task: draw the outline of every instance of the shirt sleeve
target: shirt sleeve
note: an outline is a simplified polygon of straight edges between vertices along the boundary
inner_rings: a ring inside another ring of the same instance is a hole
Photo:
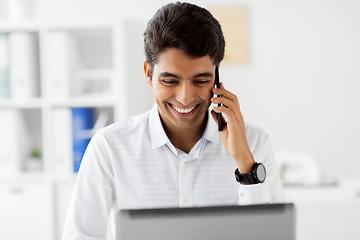
[[[70,205],[68,211],[63,233],[63,240],[73,240],[78,239],[85,240],[89,239],[94,240],[106,239],[107,226],[109,213],[115,201],[113,181],[114,174],[110,167],[111,151],[106,147],[105,138],[101,135],[97,134],[91,140],[85,153],[79,170],[75,186]]]
[[[239,204],[252,204],[269,203],[284,202],[285,200],[284,194],[277,165],[276,163],[275,156],[269,136],[265,132],[261,131],[261,133],[256,136],[251,136],[249,140],[249,146],[252,153],[255,161],[263,163],[266,169],[266,178],[264,182],[259,184],[249,185],[239,185]]]

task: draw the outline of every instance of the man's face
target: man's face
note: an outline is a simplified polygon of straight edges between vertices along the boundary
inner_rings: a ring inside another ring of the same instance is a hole
[[[185,55],[183,51],[174,48],[170,48],[162,52],[159,56],[157,64],[155,64],[153,71],[152,79],[150,79],[150,69],[146,62],[144,66],[148,84],[152,87],[155,100],[159,108],[159,113],[164,124],[170,129],[179,128],[183,129],[202,126],[205,116],[206,111],[210,105],[210,99],[212,96],[212,90],[214,86],[215,76],[215,66],[212,60],[209,56],[194,58]]]

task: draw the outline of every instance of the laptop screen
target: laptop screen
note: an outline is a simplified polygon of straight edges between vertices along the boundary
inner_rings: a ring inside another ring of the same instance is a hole
[[[214,240],[224,239],[228,240],[251,239],[282,240],[288,240],[295,239],[295,211],[293,203],[285,204],[274,204],[235,206],[202,207],[196,208],[176,208],[154,209],[130,210],[122,210],[117,214],[116,223],[116,240],[142,240],[146,239],[167,240],[199,239]]]

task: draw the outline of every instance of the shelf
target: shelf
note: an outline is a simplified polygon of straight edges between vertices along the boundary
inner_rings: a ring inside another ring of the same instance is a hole
[[[345,180],[343,184],[341,181],[338,185],[323,185],[308,187],[288,186],[284,186],[284,190],[287,200],[298,202],[321,202],[342,201],[349,200],[358,198],[358,193],[360,188],[358,186],[351,186],[348,184],[344,184]]]
[[[24,98],[25,99],[10,99],[12,98],[6,99],[0,99],[0,110],[5,109],[38,109],[42,108],[43,104],[43,99],[36,97],[37,98],[32,98],[28,99]]]
[[[44,29],[44,24],[39,22],[32,21],[22,22],[15,22],[5,21],[1,21],[0,24],[0,31],[3,32],[25,31],[40,31],[43,27]]]
[[[62,108],[67,107],[71,108],[76,107],[97,107],[95,108],[102,107],[113,107],[114,105],[115,99],[107,96],[108,94],[104,95],[98,94],[99,95],[93,94],[95,95],[84,97],[75,97],[64,99],[54,100],[50,100],[49,102],[51,107],[54,108]]]
[[[52,178],[42,172],[21,172],[23,173],[17,175],[11,176],[0,176],[0,184],[16,184],[20,185],[22,184],[37,183],[41,183],[45,182],[48,183],[52,181]]]
[[[92,95],[81,97],[74,97],[63,99],[48,99],[46,100],[41,98],[23,99],[0,99],[0,110],[9,109],[40,109],[45,106],[49,106],[51,108],[59,108],[70,107],[68,108],[77,107],[94,107],[98,108],[105,107],[114,107],[114,103],[116,102],[116,99],[108,96],[110,94],[92,94]]]
[[[83,19],[75,22],[73,21],[62,20],[62,21],[51,21],[45,24],[42,24],[43,27],[47,29],[56,30],[83,30],[104,29],[112,29],[116,23],[115,21],[99,20],[87,19]]]
[[[114,25],[114,21],[100,21],[88,20],[85,19],[77,21],[69,21],[65,20],[61,21],[39,21],[33,20],[17,22],[15,21],[0,21],[0,31],[3,32],[26,31],[41,31],[50,29],[57,30],[75,30],[80,29],[82,30],[98,28],[101,29],[106,28],[111,29]]]
[[[11,176],[0,176],[0,184],[20,185],[31,184],[38,184],[45,183],[52,184],[63,183],[67,183],[74,184],[76,180],[77,176],[77,174],[75,173],[71,173],[65,176],[61,176],[51,175],[47,173],[41,172],[24,172],[22,173],[17,175]]]

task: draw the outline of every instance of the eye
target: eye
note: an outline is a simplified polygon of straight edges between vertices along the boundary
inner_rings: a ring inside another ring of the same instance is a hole
[[[176,80],[171,80],[161,79],[160,82],[161,82],[165,85],[169,86],[173,86],[178,84],[178,81]]]
[[[194,84],[198,86],[202,86],[207,84],[211,81],[209,80],[196,80],[195,79]]]

